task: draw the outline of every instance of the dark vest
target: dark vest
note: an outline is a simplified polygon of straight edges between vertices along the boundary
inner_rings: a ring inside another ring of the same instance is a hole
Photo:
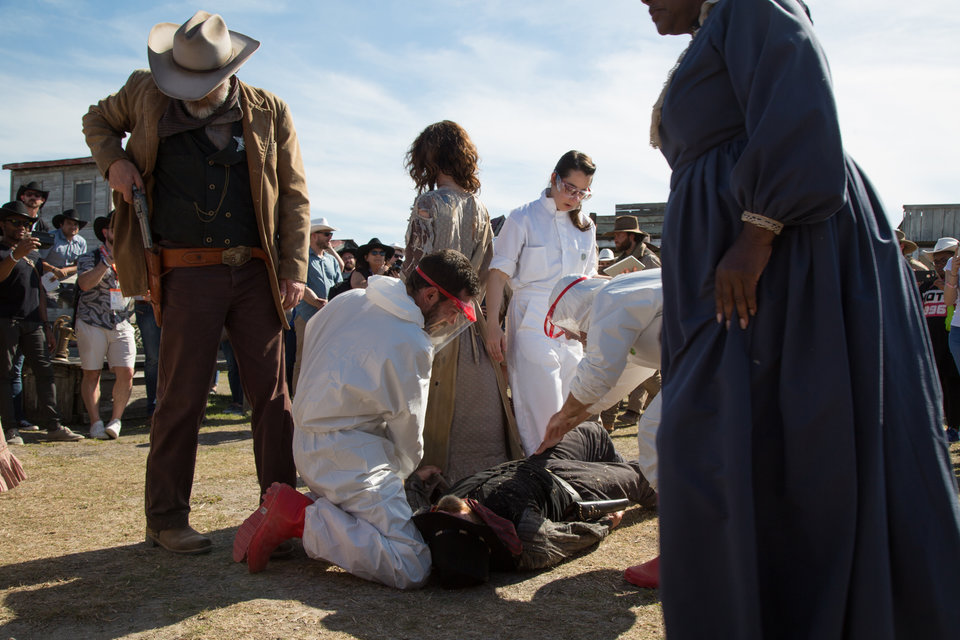
[[[242,125],[237,121],[233,126],[233,138],[225,149],[216,149],[202,128],[160,139],[155,176],[156,181],[151,227],[155,240],[168,246],[228,248],[238,246],[260,247],[261,243],[251,193],[247,160],[243,148]]]

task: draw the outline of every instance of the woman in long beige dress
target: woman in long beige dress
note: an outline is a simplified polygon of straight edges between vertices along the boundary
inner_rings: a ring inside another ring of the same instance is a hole
[[[478,313],[478,321],[437,353],[434,361],[424,434],[425,450],[422,465],[438,465],[451,482],[499,463],[522,456],[516,425],[506,392],[506,382],[500,366],[489,359],[483,343],[483,315]],[[418,191],[408,223],[403,278],[414,271],[422,256],[441,249],[454,249],[466,255],[479,273],[483,290],[492,253],[493,234],[487,210],[477,195],[480,187],[477,149],[464,129],[454,122],[442,121],[429,126],[416,138],[406,156],[406,165]]]

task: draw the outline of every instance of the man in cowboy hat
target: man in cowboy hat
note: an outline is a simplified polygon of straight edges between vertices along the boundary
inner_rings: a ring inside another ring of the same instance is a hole
[[[51,441],[76,441],[84,438],[60,424],[60,417],[56,407],[54,377],[49,355],[55,344],[51,323],[47,321],[45,297],[41,292],[38,249],[40,242],[29,234],[35,220],[26,206],[18,200],[3,205],[0,211],[0,225],[3,235],[0,245],[0,416],[8,444],[24,444],[15,420],[11,379],[18,347],[34,373],[42,424],[48,430],[47,439]]]
[[[112,213],[94,220],[94,231],[102,246],[81,256],[78,262],[77,284],[82,292],[79,297],[75,327],[82,372],[81,395],[90,420],[90,437],[103,440],[118,438],[121,430],[121,418],[131,393],[136,354],[134,330],[129,321],[133,313],[133,300],[120,294],[113,252],[113,231],[111,227]],[[100,417],[100,378],[104,357],[115,376],[112,392],[112,415],[106,426]]]
[[[303,342],[307,321],[326,304],[331,288],[342,281],[342,260],[330,247],[331,238],[336,229],[329,225],[326,218],[322,217],[311,221],[307,281],[303,299],[297,306],[294,320],[296,335],[296,357],[293,376],[293,389],[295,393],[300,371]]]
[[[28,183],[20,185],[16,195],[16,199],[24,203],[28,209],[30,217],[35,219],[33,231],[38,232],[43,232],[48,231],[48,227],[39,215],[49,196],[49,191],[43,190],[41,182],[32,181]]]
[[[87,241],[78,233],[87,224],[86,220],[81,220],[74,209],[69,209],[54,216],[52,220],[55,230],[53,234],[53,244],[44,257],[43,269],[45,274],[53,274],[46,277],[55,279],[60,282],[59,288],[52,288],[48,293],[48,306],[61,304],[72,307],[75,290],[73,284],[62,282],[77,273],[77,259],[87,251]]]
[[[228,29],[220,16],[199,11],[183,24],[155,24],[148,38],[149,71],[135,71],[119,91],[90,107],[82,126],[93,157],[115,191],[114,250],[119,281],[125,297],[148,293],[148,276],[138,220],[132,207],[134,186],[144,192],[150,213],[150,229],[164,269],[163,291],[150,292],[162,301],[158,403],[152,419],[150,451],[147,458],[145,506],[148,542],[179,554],[208,552],[212,541],[189,527],[190,500],[199,430],[223,326],[228,329],[253,411],[252,424],[256,468],[261,494],[275,481],[294,483],[297,476],[292,456],[293,427],[283,370],[282,329],[288,325],[283,311],[300,303],[307,275],[309,204],[300,149],[288,106],[273,94],[238,81],[235,74],[260,45],[258,41]]]
[[[616,217],[613,231],[604,233],[601,237],[614,239],[615,247],[618,253],[616,259],[620,260],[632,255],[643,264],[643,268],[659,268],[661,264],[659,258],[647,245],[650,238],[648,234],[640,229],[637,217],[629,215],[622,215]]]
[[[343,262],[342,275],[342,280],[348,280],[356,266],[356,256],[358,247],[354,241],[348,240],[340,247],[337,252]]]

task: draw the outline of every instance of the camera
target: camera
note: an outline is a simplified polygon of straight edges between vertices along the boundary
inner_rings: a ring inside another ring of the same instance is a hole
[[[54,237],[52,233],[43,231],[37,231],[30,234],[35,238],[39,240],[41,249],[51,247],[54,243]]]

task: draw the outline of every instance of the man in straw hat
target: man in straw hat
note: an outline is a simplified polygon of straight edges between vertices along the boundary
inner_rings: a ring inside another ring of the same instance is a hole
[[[83,119],[83,130],[95,160],[117,194],[114,226],[116,267],[124,296],[147,294],[148,280],[140,228],[132,205],[134,186],[144,191],[148,203],[153,241],[161,250],[163,290],[150,293],[162,300],[158,402],[153,418],[146,474],[146,541],[177,553],[193,554],[209,551],[212,541],[189,527],[189,504],[200,424],[223,326],[228,329],[253,410],[252,425],[256,468],[262,494],[275,481],[293,484],[297,478],[292,455],[293,426],[282,366],[282,330],[287,324],[283,313],[301,300],[307,275],[309,205],[300,150],[288,105],[272,94],[239,81],[234,75],[260,45],[258,41],[228,29],[220,16],[199,11],[183,24],[160,23],[148,35],[149,71],[135,71],[120,90],[91,107]],[[125,149],[120,143],[130,133]]]
[[[24,444],[15,419],[12,388],[12,375],[18,348],[35,375],[41,424],[47,428],[47,441],[76,441],[84,438],[60,424],[60,417],[56,407],[54,377],[49,355],[55,343],[51,322],[47,321],[45,296],[41,294],[38,247],[40,242],[29,233],[36,220],[20,200],[2,205],[0,212],[0,228],[3,234],[0,244],[0,417],[8,444]]]
[[[311,221],[307,284],[303,298],[296,308],[295,323],[296,341],[296,354],[292,387],[295,392],[300,371],[303,342],[307,322],[312,318],[314,314],[325,306],[329,298],[330,290],[343,280],[342,271],[343,262],[339,255],[333,251],[330,245],[333,232],[337,230],[329,224],[326,218],[322,217]]]

